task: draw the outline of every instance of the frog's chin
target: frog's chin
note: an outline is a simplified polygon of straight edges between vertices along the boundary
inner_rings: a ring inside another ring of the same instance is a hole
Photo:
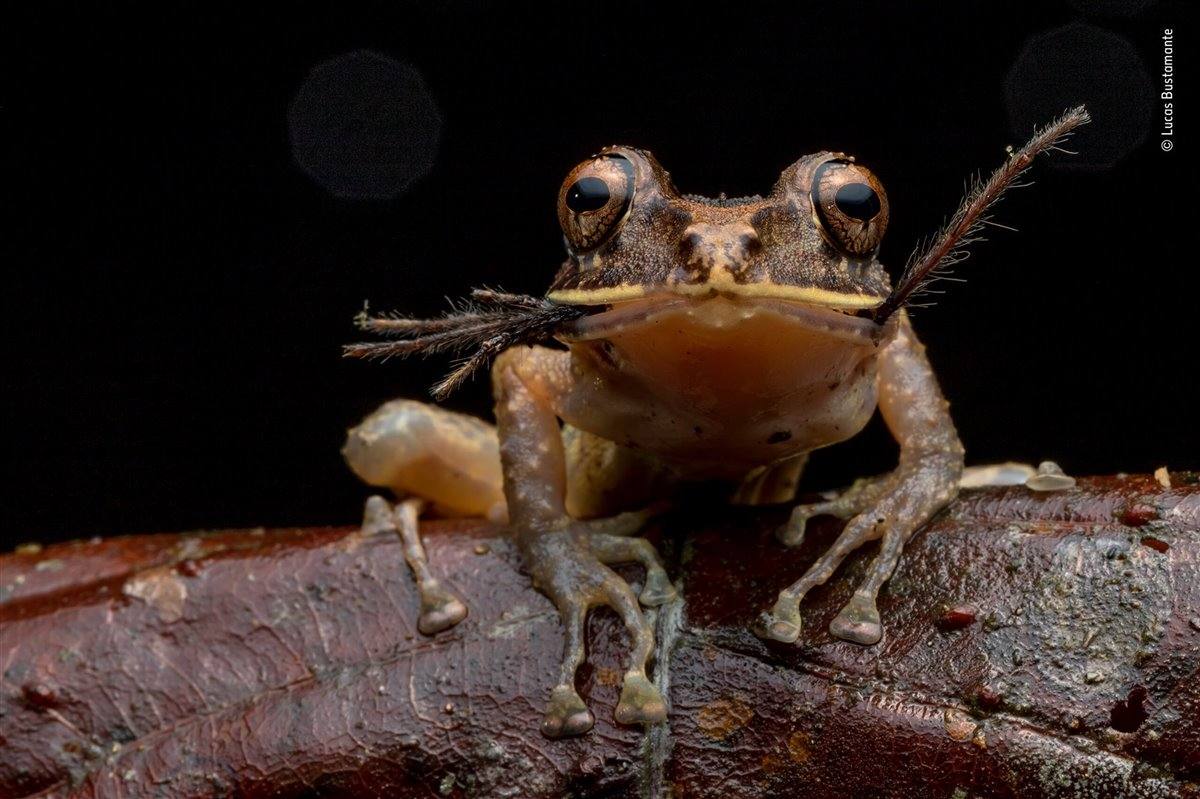
[[[882,325],[850,311],[770,296],[761,297],[718,294],[706,296],[683,296],[672,293],[621,302],[572,322],[558,334],[565,342],[578,342],[609,338],[615,335],[677,319],[686,319],[687,325],[728,331],[735,336],[739,327],[750,320],[776,319],[781,325],[794,326],[863,346],[877,346],[889,337],[895,325],[890,321]]]

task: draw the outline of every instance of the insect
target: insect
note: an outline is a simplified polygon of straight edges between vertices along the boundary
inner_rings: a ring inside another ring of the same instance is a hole
[[[387,403],[349,432],[344,454],[357,475],[404,498],[394,507],[379,496],[367,501],[366,528],[398,531],[421,592],[420,631],[434,633],[462,620],[468,609],[431,575],[417,531],[418,515],[425,506],[507,522],[537,587],[555,603],[565,627],[565,653],[541,727],[547,737],[582,734],[595,720],[575,688],[575,673],[584,658],[585,616],[594,605],[610,605],[623,619],[632,644],[615,718],[623,724],[663,721],[666,705],[645,671],[655,640],[640,607],[668,603],[676,593],[651,544],[635,535],[658,501],[683,482],[723,481],[733,502],[755,504],[791,502],[808,452],[851,438],[878,408],[900,447],[899,465],[888,475],[859,481],[831,501],[796,506],[778,536],[785,546],[799,543],[809,517],[827,513],[849,520],[834,544],[760,616],[755,632],[768,639],[794,643],[802,632],[801,601],[811,588],[828,580],[847,555],[867,542],[880,541],[865,579],[829,627],[834,636],[863,645],[877,644],[883,633],[875,600],[913,533],[957,494],[964,454],[938,383],[904,309],[981,233],[989,208],[1041,152],[1053,148],[1089,118],[1080,106],[1038,132],[987,180],[975,183],[947,225],[911,258],[893,285],[877,254],[890,217],[887,195],[878,177],[854,158],[828,151],[805,156],[786,169],[767,196],[710,199],[680,193],[652,154],[629,147],[609,147],[573,168],[559,190],[557,210],[568,254],[544,299],[483,291],[442,319],[361,316],[360,327],[389,339],[346,347],[352,357],[458,352],[467,356],[433,392],[441,398],[490,361],[496,425],[407,399]],[[647,573],[639,596],[609,566],[637,561]]]

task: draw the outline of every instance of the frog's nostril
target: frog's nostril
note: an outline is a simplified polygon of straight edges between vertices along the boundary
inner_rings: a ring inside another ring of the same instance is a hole
[[[680,252],[684,257],[689,259],[695,254],[702,244],[703,239],[702,235],[698,232],[689,228],[682,234],[679,244]]]
[[[706,223],[697,223],[684,230],[679,241],[680,253],[685,262],[693,263],[703,262],[707,263],[730,262],[726,265],[739,266],[746,259],[761,250],[762,246],[758,233],[751,225],[743,223],[717,225]]]

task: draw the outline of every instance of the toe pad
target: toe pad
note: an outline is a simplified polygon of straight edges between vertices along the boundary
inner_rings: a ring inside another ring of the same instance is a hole
[[[619,702],[615,711],[615,717],[618,722],[624,724],[644,723],[645,724],[660,723],[666,720],[666,709],[665,702],[658,690],[643,674],[627,674],[623,686]]]
[[[644,607],[656,607],[668,603],[676,598],[677,593],[675,588],[664,574],[660,575],[651,574],[647,577],[647,581],[640,594],[639,601]]]
[[[421,613],[418,620],[418,630],[425,635],[432,635],[454,626],[463,620],[467,614],[467,608],[464,603],[451,593],[438,584],[423,591]]]
[[[830,624],[830,633],[837,638],[861,645],[874,645],[882,639],[882,626],[878,611],[873,601],[855,596],[838,614]]]
[[[559,686],[554,689],[541,726],[542,734],[550,738],[560,738],[580,735],[590,730],[594,724],[594,717],[575,690],[570,687]]]

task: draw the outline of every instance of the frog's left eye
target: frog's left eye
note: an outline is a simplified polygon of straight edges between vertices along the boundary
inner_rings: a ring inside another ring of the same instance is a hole
[[[611,237],[625,221],[632,203],[634,191],[634,165],[624,156],[614,153],[607,153],[578,165],[568,176],[560,189],[558,200],[558,215],[563,232],[573,253],[596,249]]]
[[[881,183],[870,170],[847,159],[837,158],[821,163],[814,172],[811,189],[811,199],[815,218],[822,235],[830,245],[850,255],[861,257],[870,255],[878,248],[888,223],[889,211],[887,198]]]

